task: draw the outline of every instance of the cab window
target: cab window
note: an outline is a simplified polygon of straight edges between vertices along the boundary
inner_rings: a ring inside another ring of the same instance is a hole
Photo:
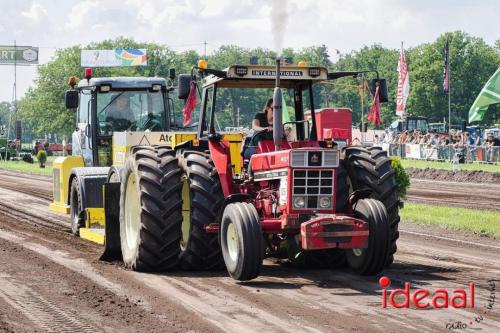
[[[152,92],[146,90],[142,91],[112,91],[108,93],[97,93],[97,116],[99,124],[99,134],[104,136],[111,135],[115,131],[166,131],[166,115],[162,92]]]

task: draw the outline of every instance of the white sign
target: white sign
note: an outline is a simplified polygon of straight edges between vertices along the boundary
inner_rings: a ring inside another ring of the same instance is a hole
[[[147,54],[146,49],[116,49],[112,50],[81,50],[81,67],[116,67],[147,66]]]

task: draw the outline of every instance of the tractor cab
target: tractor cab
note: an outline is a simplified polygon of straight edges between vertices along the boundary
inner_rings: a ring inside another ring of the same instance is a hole
[[[76,82],[71,82],[73,89],[66,91],[66,107],[76,110],[77,127],[72,136],[73,156],[83,156],[84,166],[111,166],[113,162],[113,134],[121,132],[163,132],[169,130],[172,122],[169,109],[167,83],[165,79],[161,78],[131,77],[117,77],[95,78],[91,77],[91,72],[87,70],[86,79],[81,79],[76,87]]]
[[[346,72],[328,73],[327,68],[306,66],[302,61],[300,65],[287,65],[280,67],[278,76],[276,66],[248,65],[235,65],[222,70],[216,70],[203,67],[198,68],[202,78],[201,100],[197,136],[200,141],[212,141],[220,139],[225,135],[232,134],[232,138],[219,141],[227,145],[227,149],[231,152],[230,157],[231,174],[236,178],[242,178],[242,171],[252,172],[252,165],[259,154],[274,152],[278,150],[325,148],[338,152],[336,143],[333,139],[333,133],[344,132],[350,136],[352,124],[345,121],[344,113],[324,111],[328,116],[328,121],[317,121],[323,119],[315,106],[313,88],[316,84],[345,76],[356,76],[361,72]],[[187,97],[188,86],[193,75],[181,75],[178,92],[187,92],[178,96],[182,99]],[[372,82],[373,88],[378,81],[382,88],[386,89],[385,79],[377,79]],[[265,127],[259,120],[255,129],[256,120],[267,119]],[[383,98],[387,99],[387,90],[380,92]],[[271,110],[266,103],[273,99]],[[330,128],[317,128],[328,124]],[[349,140],[346,135],[342,145]],[[274,96],[277,90],[279,94],[278,98]],[[279,83],[279,90],[275,89]]]

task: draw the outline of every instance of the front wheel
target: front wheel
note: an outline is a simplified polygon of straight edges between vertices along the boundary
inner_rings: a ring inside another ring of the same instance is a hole
[[[222,252],[224,261],[229,274],[233,278],[240,281],[246,281],[256,278],[259,274],[263,259],[262,232],[257,211],[254,206],[248,203],[237,202],[229,204],[224,210],[220,228],[220,239]]]
[[[79,183],[76,177],[72,180],[70,192],[70,206],[71,226],[72,234],[78,237],[79,233],[79,229],[83,227],[85,223],[83,216],[82,199]]]
[[[348,265],[357,273],[363,275],[375,275],[381,272],[389,259],[390,255],[390,228],[387,215],[387,211],[385,207],[380,201],[373,199],[363,199],[357,201],[354,206],[354,213],[356,217],[369,223],[368,247],[357,249],[346,249],[346,256]]]

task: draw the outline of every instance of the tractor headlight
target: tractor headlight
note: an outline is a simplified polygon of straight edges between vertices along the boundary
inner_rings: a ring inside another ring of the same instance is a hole
[[[304,208],[305,206],[305,198],[301,196],[297,196],[293,198],[293,207],[296,208]]]
[[[321,197],[319,201],[319,204],[320,208],[330,208],[331,206],[331,198],[329,197]]]

